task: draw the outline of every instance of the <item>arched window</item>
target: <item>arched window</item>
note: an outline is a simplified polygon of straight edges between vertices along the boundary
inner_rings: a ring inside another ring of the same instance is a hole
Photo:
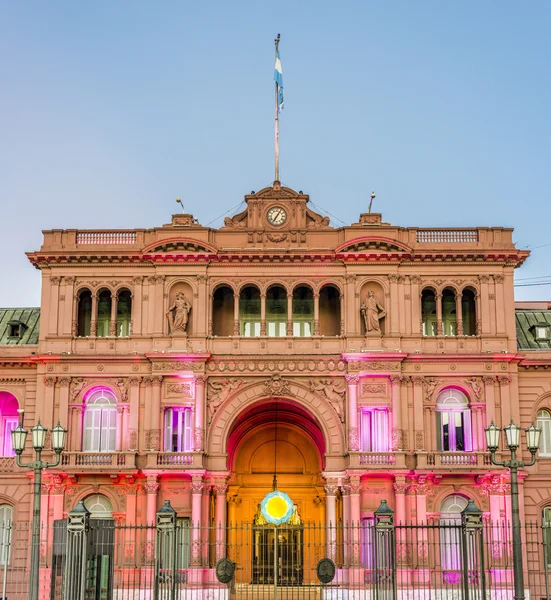
[[[462,293],[462,299],[461,303],[462,309],[463,335],[473,336],[476,335],[476,303],[474,290],[466,289]]]
[[[116,399],[112,392],[104,387],[93,391],[86,400],[86,404],[84,418],[84,432],[82,448],[83,452],[114,452],[116,448]]]
[[[457,336],[457,321],[456,312],[455,291],[447,287],[443,292],[442,297],[442,316],[443,334],[446,336]]]
[[[118,290],[117,297],[117,314],[116,333],[117,337],[127,337],[131,335],[131,324],[132,302],[132,296],[130,291],[126,289]]]
[[[10,554],[10,546],[13,515],[13,508],[3,503],[0,507],[0,565],[5,565],[9,564]]]
[[[440,513],[440,549],[442,569],[447,572],[452,571],[459,571],[461,568],[461,552],[460,548],[461,534],[461,513],[466,507],[468,503],[467,499],[459,495],[451,495],[444,499],[441,506]],[[452,583],[453,579],[448,575],[447,583]]]
[[[293,291],[292,308],[293,330],[293,336],[298,337],[308,337],[313,334],[314,324],[314,303],[312,290],[306,286],[299,286]]]
[[[1,391],[0,394],[0,456],[9,457],[16,456],[12,446],[11,431],[17,427],[19,418],[17,412],[19,407],[18,402],[14,395],[8,392]]]
[[[261,310],[260,290],[254,286],[247,286],[241,290],[239,301],[239,309],[240,331],[241,336],[248,337],[256,337],[260,336]]]
[[[78,305],[77,328],[77,335],[80,337],[85,337],[90,336],[92,305],[92,295],[89,289],[82,289],[78,295]]]
[[[110,330],[111,311],[112,301],[111,292],[108,290],[102,290],[98,295],[97,318],[97,337],[105,337],[109,336]]]
[[[551,415],[550,411],[546,409],[543,409],[537,412],[537,425],[542,431],[539,451],[539,455],[544,457],[551,456]]]
[[[437,332],[436,305],[436,299],[434,291],[431,289],[425,289],[422,293],[421,303],[422,307],[422,332],[423,336],[436,336]]]
[[[112,515],[113,509],[111,501],[105,496],[101,494],[97,494],[86,497],[84,501],[84,505],[90,512],[90,519],[112,519]]]
[[[444,390],[438,395],[436,415],[437,445],[439,451],[472,451],[471,419],[471,412],[468,404],[468,400],[465,394],[454,388],[449,388]]]
[[[273,286],[268,290],[266,298],[266,332],[268,337],[282,337],[286,336],[287,312],[288,303],[286,290],[280,286]]]
[[[320,290],[319,299],[319,319],[320,335],[325,336],[339,336],[341,333],[341,306],[340,293],[339,289],[331,285],[327,285]]]
[[[213,295],[212,318],[212,333],[216,336],[231,336],[234,332],[234,291],[228,286],[221,286],[216,289]],[[260,314],[259,309],[259,302],[256,307],[258,311],[255,316],[259,319]],[[260,326],[257,328],[260,330]]]

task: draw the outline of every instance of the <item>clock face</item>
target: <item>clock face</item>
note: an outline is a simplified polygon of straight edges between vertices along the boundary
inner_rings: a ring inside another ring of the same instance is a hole
[[[277,226],[283,225],[287,219],[287,215],[286,211],[282,207],[274,206],[268,210],[267,215],[268,222],[272,225]]]

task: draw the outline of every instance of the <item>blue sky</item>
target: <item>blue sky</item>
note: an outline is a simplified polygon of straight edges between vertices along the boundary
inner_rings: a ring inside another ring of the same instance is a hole
[[[284,184],[310,194],[313,202],[348,224],[366,209],[372,189],[378,194],[374,208],[383,212],[384,219],[400,226],[514,226],[517,246],[534,248],[532,256],[517,274],[519,283],[551,274],[549,178],[551,159],[551,3],[547,1],[378,1],[346,2],[304,1],[118,2],[97,0],[92,2],[0,2],[0,274],[0,306],[39,306],[41,274],[30,266],[23,252],[40,248],[43,229],[153,227],[169,222],[178,195],[202,224],[221,225],[221,215],[242,201],[243,195],[273,182],[273,38],[280,31],[286,105],[281,120],[281,179]],[[517,299],[551,299],[551,285],[516,288]]]

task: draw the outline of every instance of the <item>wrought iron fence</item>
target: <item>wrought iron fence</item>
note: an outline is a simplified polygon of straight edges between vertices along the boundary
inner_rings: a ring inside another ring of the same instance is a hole
[[[45,600],[258,600],[278,598],[290,600],[510,600],[513,596],[513,565],[510,527],[504,523],[482,523],[475,527],[466,522],[443,521],[426,524],[397,524],[368,521],[348,526],[310,523],[288,526],[256,525],[251,523],[231,524],[226,527],[192,527],[187,519],[176,519],[175,513],[158,511],[156,524],[145,526],[122,526],[110,520],[90,520],[86,514],[73,512],[68,520],[56,521],[53,528],[42,527],[39,599]],[[5,523],[0,529],[0,599],[23,600],[29,597],[31,526]],[[524,555],[526,598],[532,600],[550,600],[551,556],[551,527],[529,522],[522,529]]]

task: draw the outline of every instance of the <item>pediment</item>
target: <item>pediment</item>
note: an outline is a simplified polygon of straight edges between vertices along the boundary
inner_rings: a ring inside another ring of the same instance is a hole
[[[204,242],[187,238],[172,238],[164,240],[157,241],[144,248],[143,254],[170,253],[185,253],[210,254],[218,252],[216,248]]]
[[[251,197],[258,199],[274,200],[275,199],[296,199],[301,197],[305,197],[305,195],[287,187],[283,187],[279,185],[274,185],[262,189],[254,194],[251,194]]]
[[[335,252],[339,254],[362,253],[384,252],[401,253],[409,253],[413,250],[407,246],[395,240],[377,236],[365,236],[357,239],[347,241],[336,248]]]

